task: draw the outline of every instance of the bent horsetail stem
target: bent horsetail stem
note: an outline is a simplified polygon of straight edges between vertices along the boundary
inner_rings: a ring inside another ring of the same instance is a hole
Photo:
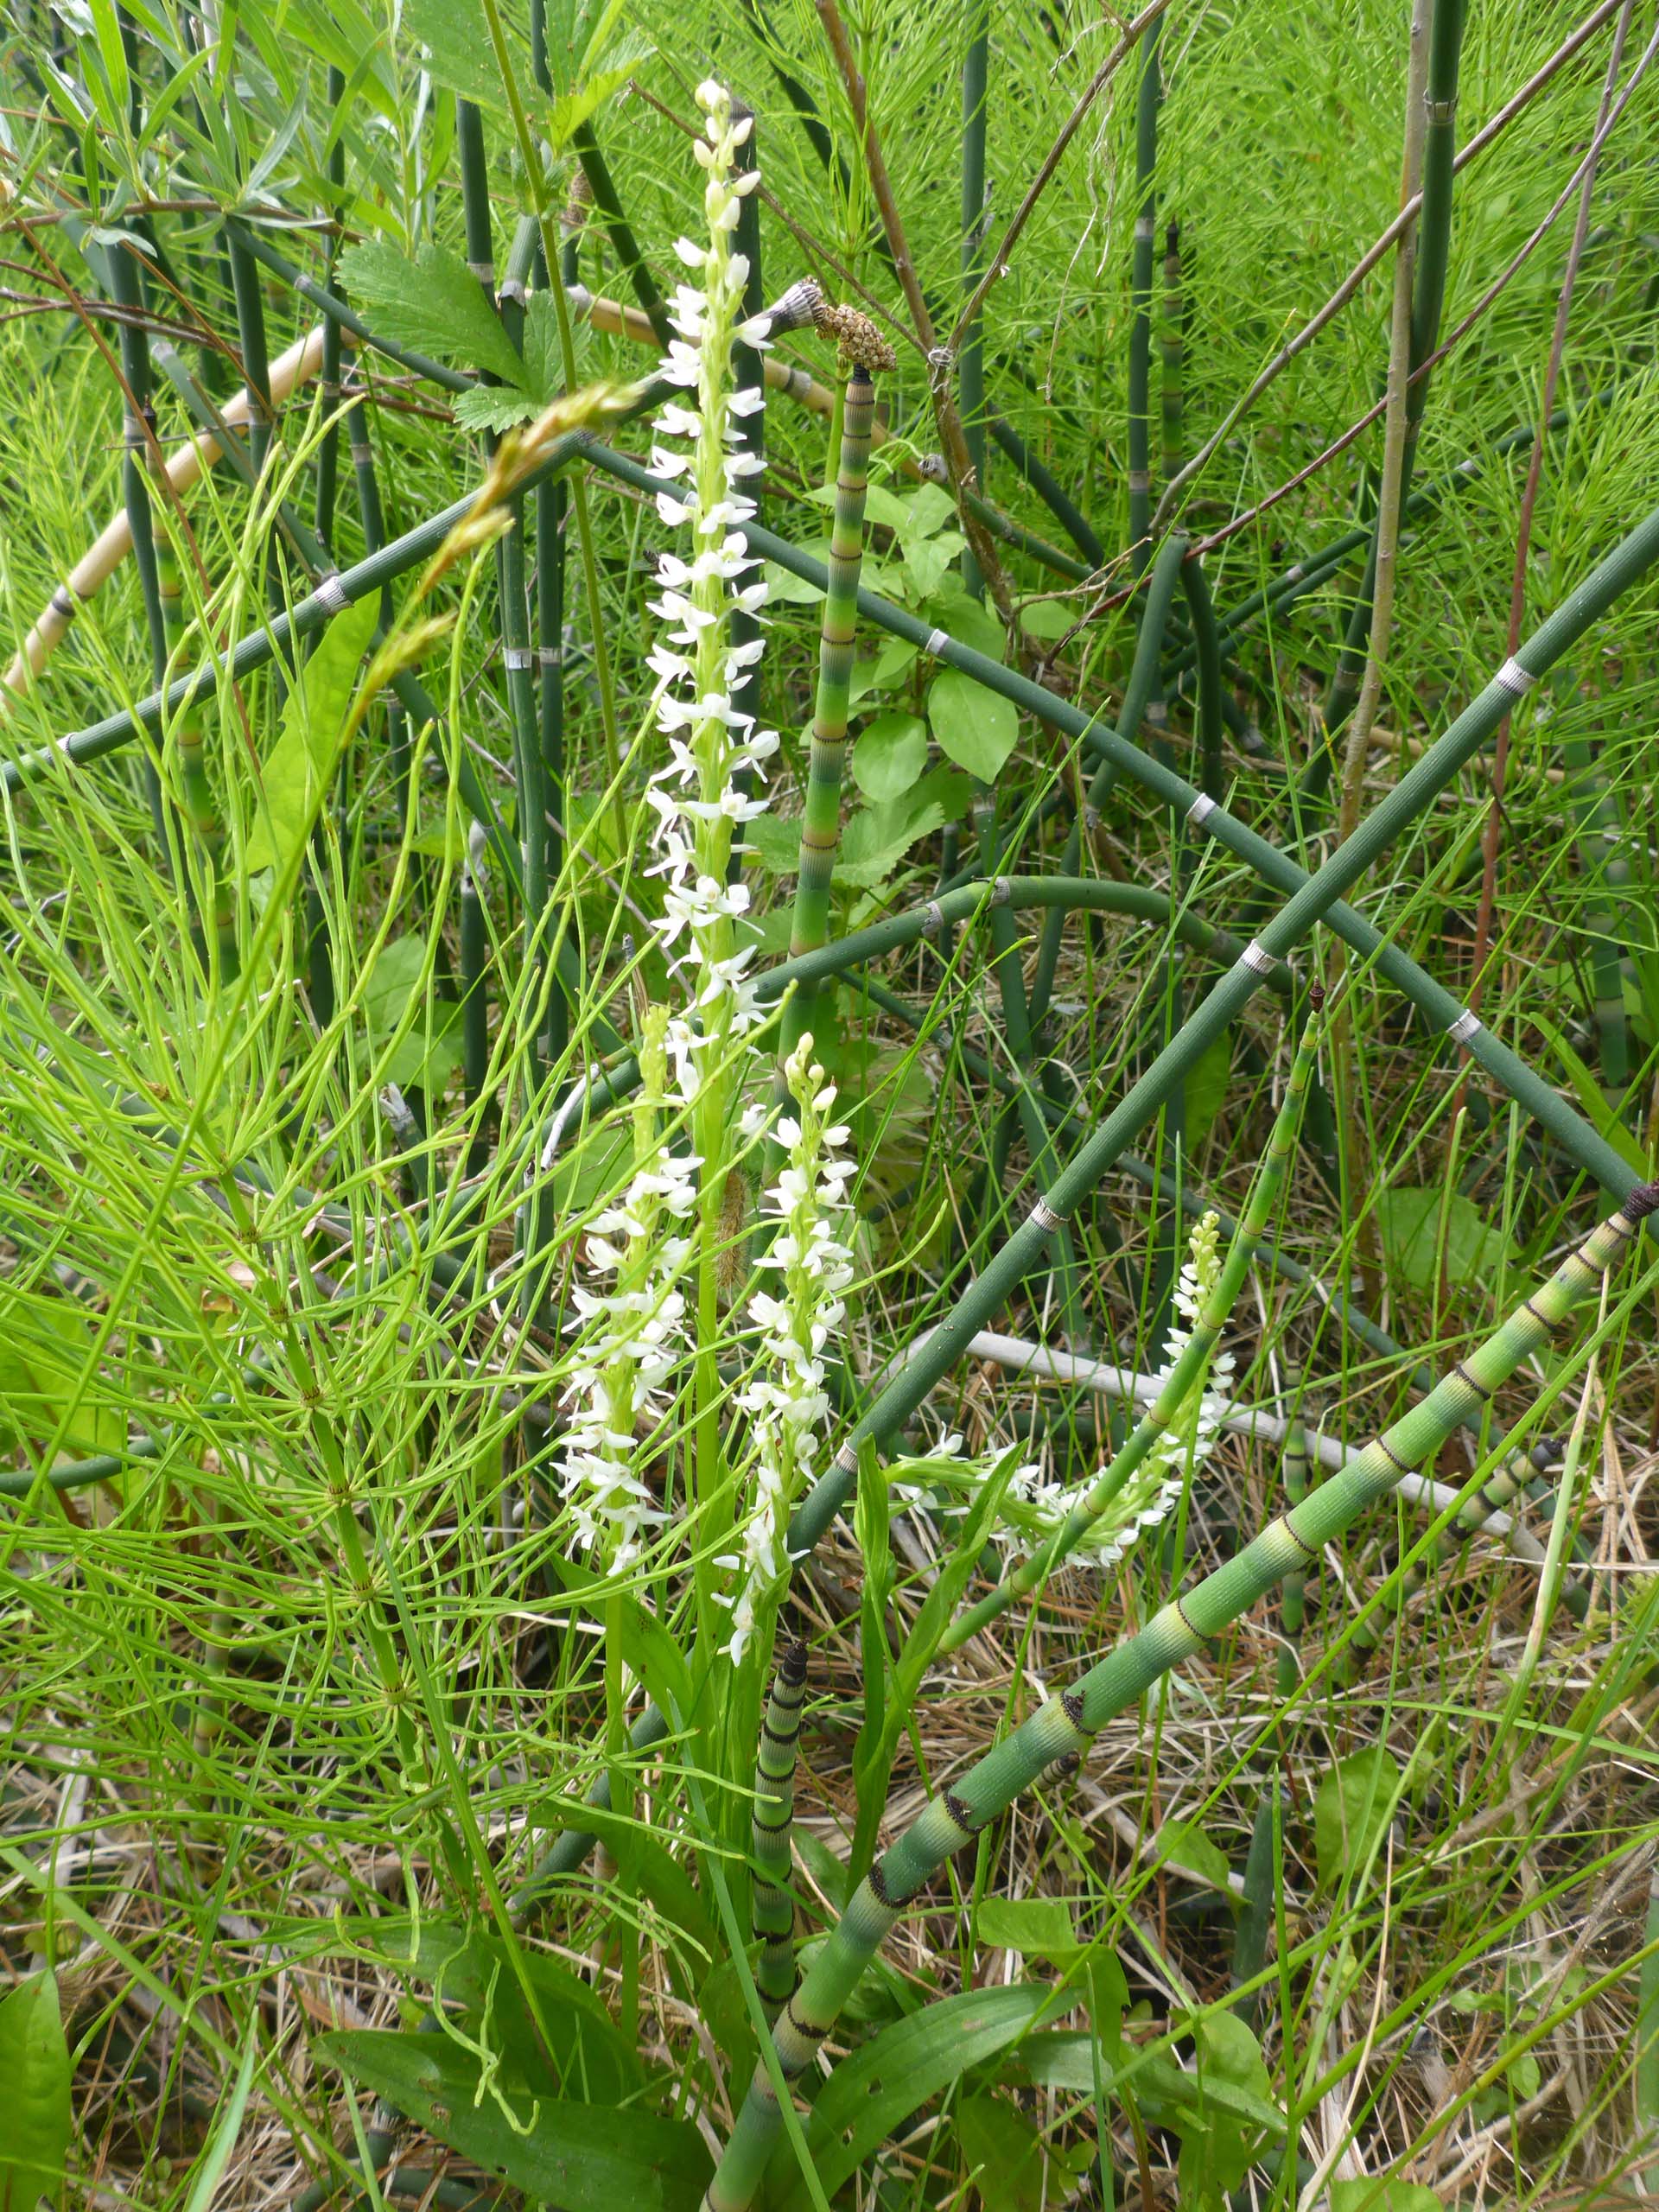
[[[1284,1185],[1324,1026],[1322,991],[1305,1026],[1268,1143],[1216,1285],[1154,1402],[1128,1438],[1045,1546],[950,1626],[940,1643],[942,1652],[957,1649],[1018,1600],[1040,1587],[1089,1534],[1176,1421],[1178,1414],[1195,1389],[1201,1389],[1211,1359]]]
[[[1224,1631],[1290,1572],[1305,1567],[1407,1473],[1431,1457],[1459,1423],[1570,1321],[1659,1205],[1659,1181],[1637,1186],[1480,1347],[1453,1365],[1431,1394],[1365,1447],[1345,1468],[1274,1520],[1227,1563],[1172,1598],[1151,1622],[1026,1720],[931,1803],[874,1866],[774,2028],[774,2054],[784,2081],[793,2082],[808,2069],[862,1974],[904,1912],[950,1859],[1059,1761],[1084,1751],[1108,1719],[1135,1701],[1160,1677]],[[734,2131],[704,2200],[704,2212],[749,2212],[783,2119],[771,2070],[760,2063]]]
[[[818,674],[790,948],[792,958],[819,948],[828,937],[832,878],[839,836],[840,806],[848,728],[874,394],[872,378],[863,364],[854,362],[847,383],[834,505],[827,593],[823,609]],[[811,1011],[820,986],[809,980],[798,987],[783,1017],[779,1047],[780,1065],[811,1027]]]
[[[754,1979],[762,2000],[774,2012],[786,2004],[794,1990],[793,1904],[789,1888],[795,1770],[807,1670],[807,1647],[797,1641],[787,1647],[775,1676],[760,1735],[752,1823],[753,1929],[763,1942]]]

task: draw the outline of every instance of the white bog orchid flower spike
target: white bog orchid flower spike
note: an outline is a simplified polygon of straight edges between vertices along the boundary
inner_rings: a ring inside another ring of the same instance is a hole
[[[799,1493],[817,1474],[830,1414],[824,1352],[846,1312],[842,1294],[854,1280],[850,1251],[836,1234],[844,1220],[852,1164],[845,1154],[848,1128],[830,1122],[837,1094],[812,1056],[809,1033],[787,1059],[783,1073],[794,1111],[781,1117],[774,1131],[786,1160],[763,1209],[774,1232],[760,1265],[778,1276],[775,1290],[756,1292],[747,1310],[760,1335],[755,1367],[737,1401],[749,1417],[755,1450],[748,1514],[741,1528],[741,1549],[721,1563],[738,1573],[728,1653],[735,1662],[774,1608],[788,1575],[785,1535],[791,1510]]]
[[[763,348],[775,315],[741,318],[748,263],[731,248],[741,197],[758,185],[759,171],[734,172],[734,156],[752,129],[752,118],[734,118],[729,93],[710,79],[696,90],[705,128],[694,149],[704,173],[708,244],[680,238],[676,251],[697,280],[677,287],[671,316],[676,334],[662,372],[689,395],[665,404],[656,420],[652,468],[677,487],[657,497],[663,521],[690,530],[690,557],[669,550],[658,556],[654,609],[668,626],[649,659],[660,683],[656,715],[670,754],[651,786],[665,912],[657,931],[672,967],[685,975],[691,1005],[668,1039],[683,1096],[694,1101],[706,1075],[756,1018],[752,995],[742,979],[752,951],[737,944],[734,925],[749,906],[746,888],[727,881],[735,830],[765,809],[764,798],[745,795],[735,772],[747,768],[760,779],[779,741],[732,704],[742,673],[760,658],[762,641],[731,642],[729,616],[735,608],[758,612],[767,591],[736,527],[756,512],[742,482],[763,465],[739,443],[739,420],[764,404],[763,391],[736,388],[730,372],[733,340]]]

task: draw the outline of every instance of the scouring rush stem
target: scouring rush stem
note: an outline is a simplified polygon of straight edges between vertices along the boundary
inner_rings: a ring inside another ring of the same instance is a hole
[[[986,218],[986,145],[987,142],[989,0],[966,0],[962,86],[961,220],[960,251],[963,294],[970,301],[978,283]],[[982,318],[976,315],[965,321],[957,339],[958,391],[963,435],[976,485],[982,491],[985,481],[985,387]],[[970,595],[979,598],[983,585],[971,543],[963,556],[963,582]]]
[[[861,361],[854,361],[846,381],[829,563],[829,586],[823,608],[815,712],[811,732],[790,946],[791,957],[798,959],[823,944],[828,936],[832,879],[839,838],[841,795],[848,736],[849,690],[854,661],[870,435],[875,395],[869,369]],[[779,1067],[812,1028],[819,985],[801,982],[783,1011],[778,1050]]]
[[[1058,1165],[1048,1126],[1038,1102],[1038,1071],[1011,899],[992,898],[988,918],[992,948],[991,965],[998,989],[1004,1043],[1013,1066],[1018,1116],[1039,1188],[1046,1186]],[[1058,1232],[1052,1279],[1058,1296],[1064,1340],[1069,1348],[1083,1350],[1087,1339],[1087,1325],[1076,1254],[1069,1224]],[[993,879],[998,858],[995,800],[988,790],[982,790],[975,809],[982,870]],[[994,1161],[987,1188],[988,1203],[995,1206],[1002,1198],[1001,1164]]]
[[[523,104],[496,0],[480,0],[532,204],[554,305],[565,390],[573,393],[578,386],[570,314],[563,284],[552,279],[560,268],[558,215],[551,202],[544,162]],[[577,472],[570,490],[600,699],[605,785],[612,796],[612,825],[618,852],[628,849],[623,796],[619,722],[594,533],[583,475]],[[664,351],[670,340],[665,313],[626,223],[590,124],[584,123],[571,138],[594,196]]]
[[[951,1624],[941,1641],[941,1651],[956,1650],[1014,1604],[1041,1589],[1093,1529],[1160,1443],[1176,1428],[1178,1418],[1195,1392],[1201,1392],[1218,1344],[1283,1191],[1325,1022],[1317,1005],[1305,1025],[1267,1147],[1217,1280],[1152,1407],[1042,1548]]]
[[[1379,499],[1364,575],[1321,711],[1323,739],[1301,780],[1306,793],[1322,792],[1334,761],[1334,741],[1352,713],[1365,669],[1377,657],[1369,652],[1383,531],[1397,536],[1430,382],[1427,367],[1438,342],[1446,278],[1457,155],[1455,123],[1465,0],[1417,0],[1414,14],[1432,3],[1433,14],[1427,33],[1427,77],[1422,97],[1408,106],[1408,162],[1417,160],[1421,189],[1410,191],[1396,219],[1402,246],[1409,233],[1414,239],[1397,488],[1393,502]]]
[[[1163,639],[1179,575],[1185,556],[1186,540],[1174,535],[1161,548],[1147,587],[1134,657],[1116,728],[1121,740],[1132,745],[1151,699],[1157,692]],[[1103,757],[1090,778],[1084,802],[1070,827],[1060,872],[1068,877],[1079,874],[1085,830],[1093,829],[1119,772],[1116,761]],[[1065,917],[1056,912],[1046,920],[1030,993],[1029,1009],[1033,1030],[1039,1033],[1047,1012],[1058,967]],[[1077,735],[1074,715],[1070,720],[1051,717],[1067,734]]]
[[[1454,1523],[1427,1541],[1429,1548],[1390,1578],[1376,1601],[1357,1621],[1331,1665],[1338,1683],[1351,1686],[1383,1643],[1391,1624],[1398,1624],[1414,1601],[1427,1589],[1436,1567],[1451,1565],[1491,1513],[1502,1512],[1546,1470],[1560,1448],[1554,1440],[1545,1438],[1531,1447],[1509,1451],[1474,1493],[1459,1506]],[[1569,1585],[1571,1610],[1581,1619],[1588,1611],[1589,1592],[1580,1581]]]
[[[878,135],[868,110],[868,90],[836,0],[814,0],[848,98],[872,191],[918,344],[927,359],[930,391],[949,483],[982,579],[1005,624],[1014,619],[1011,591],[992,537],[967,495],[976,488],[973,464],[950,378],[954,364],[950,347],[942,348],[914,264]]]
[[[796,1984],[793,1932],[794,1909],[791,1890],[794,1781],[807,1671],[807,1649],[798,1640],[788,1644],[775,1674],[760,1735],[752,1817],[752,1919],[761,1946],[755,1974],[756,1987],[772,2018],[789,2001]]]
[[[1160,373],[1161,467],[1166,482],[1173,479],[1182,467],[1184,429],[1184,383],[1185,317],[1179,224],[1172,219],[1166,226],[1163,270],[1163,312],[1160,332]]]
[[[1136,208],[1132,249],[1128,383],[1128,546],[1133,575],[1143,572],[1151,556],[1151,426],[1150,418],[1151,308],[1156,236],[1155,171],[1159,112],[1162,96],[1160,47],[1164,19],[1160,16],[1150,25],[1143,39],[1136,108],[1135,159]]]
[[[1149,1624],[1033,1714],[938,1796],[875,1862],[773,2029],[776,2069],[790,2085],[813,2066],[852,1991],[905,1911],[951,1858],[1062,1759],[1086,1754],[1094,1736],[1166,1675],[1228,1629],[1298,1564],[1304,1567],[1390,1491],[1402,1475],[1430,1459],[1458,1425],[1567,1325],[1640,1232],[1640,1223],[1659,1206],[1659,1184],[1635,1188],[1491,1338],[1456,1364],[1431,1393],[1331,1478],[1273,1521],[1226,1564],[1173,1596]],[[772,2068],[762,2061],[704,2201],[704,2212],[750,2212],[783,2121]]]
[[[1225,780],[1223,747],[1224,683],[1219,638],[1209,585],[1201,558],[1188,557],[1181,563],[1180,576],[1191,620],[1197,678],[1199,766],[1198,783],[1203,795],[1214,802],[1221,799]]]
[[[207,876],[207,928],[211,929],[212,946],[204,940],[200,948],[207,971],[221,988],[238,974],[238,955],[232,881],[226,862],[226,836],[205,761],[204,690],[187,678],[165,693],[171,709],[170,739],[178,772],[180,804]],[[157,588],[171,667],[182,651],[186,629],[183,575],[165,517],[157,507],[151,515]]]

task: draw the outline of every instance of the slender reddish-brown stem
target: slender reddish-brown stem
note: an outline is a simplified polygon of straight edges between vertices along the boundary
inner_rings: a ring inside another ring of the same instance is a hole
[[[990,537],[962,496],[967,487],[977,488],[965,435],[950,385],[951,352],[941,347],[915,268],[878,135],[869,113],[867,89],[836,0],[816,0],[817,10],[845,89],[893,261],[919,341],[929,358],[930,389],[945,464],[963,530],[983,580],[1006,623],[1013,621],[1012,592]]]

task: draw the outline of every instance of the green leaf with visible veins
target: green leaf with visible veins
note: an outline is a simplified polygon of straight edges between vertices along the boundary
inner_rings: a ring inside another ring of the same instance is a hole
[[[257,813],[245,855],[251,871],[270,866],[281,870],[307,838],[324,803],[339,761],[344,728],[362,658],[372,635],[378,614],[378,596],[371,593],[335,615],[316,642],[284,704],[276,744],[260,768]]]
[[[347,290],[377,332],[404,347],[493,373],[507,385],[524,390],[526,369],[473,273],[459,256],[431,241],[423,245],[412,262],[385,243],[370,241],[347,248],[340,257],[340,275]]]
[[[72,2127],[71,2068],[54,1977],[48,1971],[13,1989],[0,2005],[0,2080],[5,2085],[6,2118],[0,2133],[0,2212],[31,2212],[40,2195],[60,2196]]]
[[[938,2002],[883,2029],[837,2066],[817,2096],[806,2127],[807,2144],[825,2196],[830,2199],[894,2127],[970,2069],[992,2058],[1025,2034],[1053,2003],[1054,1991],[1032,1983],[969,1992]],[[779,2212],[802,2212],[810,2202],[791,2145],[779,2144],[768,2173],[768,2202]]]
[[[480,0],[404,0],[402,21],[404,30],[429,50],[427,65],[435,82],[474,103],[506,114],[507,102]],[[524,57],[528,75],[528,53]]]
[[[1018,712],[1011,702],[985,689],[956,668],[945,667],[935,678],[928,694],[927,714],[933,735],[948,758],[986,784],[995,781],[1014,748],[1018,736]]]
[[[497,2173],[537,2202],[556,2204],[570,2212],[694,2212],[711,2171],[710,2157],[695,2126],[631,2108],[626,2111],[533,2095],[520,2081],[499,2075],[486,2082],[478,2056],[443,2037],[414,2031],[363,2031],[330,2033],[315,2046],[353,2080],[390,2102],[435,2137]]]

